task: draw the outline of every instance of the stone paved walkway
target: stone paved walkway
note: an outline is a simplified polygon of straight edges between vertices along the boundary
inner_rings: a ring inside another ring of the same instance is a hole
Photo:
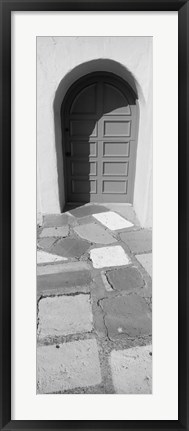
[[[152,353],[151,336],[152,332],[151,309],[152,289],[151,285],[152,237],[150,230],[141,229],[134,213],[132,206],[111,204],[103,205],[87,204],[68,211],[61,215],[49,215],[44,217],[43,226],[38,228],[37,251],[37,387],[38,393],[80,393],[103,394],[108,393],[143,394],[152,392]]]

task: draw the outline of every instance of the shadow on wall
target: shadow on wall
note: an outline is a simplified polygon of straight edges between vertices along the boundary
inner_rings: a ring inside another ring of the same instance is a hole
[[[93,72],[103,73],[104,72],[110,72],[118,77],[122,78],[131,88],[136,96],[135,97],[135,101],[142,93],[140,88],[130,71],[120,64],[112,60],[104,59],[97,59],[82,64],[76,67],[67,74],[61,81],[56,92],[53,106],[54,110],[55,139],[57,162],[59,197],[60,207],[61,211],[63,211],[65,203],[65,194],[64,171],[62,143],[63,144],[61,112],[61,107],[64,99],[69,89],[73,83],[79,80],[80,78]],[[86,161],[84,164],[80,163],[73,168],[77,171],[83,169],[84,176],[89,180],[82,183],[80,180],[81,190],[77,189],[79,183],[75,181],[76,192],[80,202],[89,202],[90,200],[91,187],[93,187],[92,181],[89,181],[90,174],[92,174],[93,164],[89,164],[89,157],[92,151],[92,147],[89,141],[93,134],[94,128],[94,124],[88,122],[85,126],[85,139],[88,143],[83,150]],[[120,102],[114,101],[105,109],[104,114],[120,108],[121,106]],[[70,148],[66,148],[69,158]],[[63,127],[68,128],[64,123]],[[77,153],[77,149],[75,145],[75,150]],[[68,195],[69,193],[69,184],[68,186]],[[95,120],[98,121],[100,117]],[[87,135],[88,139],[86,139]]]

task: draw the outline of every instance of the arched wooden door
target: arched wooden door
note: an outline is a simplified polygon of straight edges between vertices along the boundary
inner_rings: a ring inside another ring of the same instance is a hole
[[[65,178],[67,195],[66,198],[67,202],[132,202],[134,185],[138,121],[136,99],[131,89],[119,78],[111,74],[101,73],[98,74],[88,75],[74,84],[69,91],[65,100],[64,108],[62,112],[62,125],[64,133],[63,147],[64,155]]]

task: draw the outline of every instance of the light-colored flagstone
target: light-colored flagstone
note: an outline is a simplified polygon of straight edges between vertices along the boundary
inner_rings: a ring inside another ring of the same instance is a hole
[[[92,314],[92,310],[89,295],[79,294],[74,296],[65,296],[67,295],[59,296],[42,298],[39,302],[39,307],[38,320],[39,318],[38,333],[40,338],[46,337],[50,337],[73,334],[92,331],[93,327],[92,322],[93,321]]]
[[[111,246],[109,247],[95,248],[91,250],[90,251],[90,257],[92,261],[94,269],[95,268],[99,268],[117,266],[127,265],[130,264],[130,260],[128,256],[125,252],[123,248],[120,246]]]
[[[112,373],[112,377],[114,386],[116,393],[121,394],[152,394],[152,345],[147,345],[149,346],[135,347],[124,350],[114,350],[111,352],[110,363]]]
[[[104,205],[108,210],[113,211],[119,214],[125,218],[126,219],[130,221],[135,225],[140,225],[138,220],[137,219],[134,209],[132,205],[133,204],[125,203],[104,203]]]
[[[133,226],[133,223],[125,219],[118,214],[112,211],[108,211],[106,212],[97,214],[93,214],[93,217],[96,219],[109,229],[113,231],[115,230],[119,230],[131,227]]]
[[[51,393],[60,391],[70,390],[76,388],[80,388],[97,385],[101,383],[101,374],[100,365],[96,340],[92,339],[88,339],[64,343],[66,344],[43,346],[37,348],[37,369],[38,389],[38,393]]]
[[[40,250],[38,250],[37,253],[37,264],[41,264],[52,263],[62,261],[67,261],[67,258],[66,258],[56,255]]]
[[[87,240],[92,243],[106,244],[110,244],[118,241],[102,227],[94,223],[90,223],[88,224],[81,225],[75,227],[74,230],[80,237]]]

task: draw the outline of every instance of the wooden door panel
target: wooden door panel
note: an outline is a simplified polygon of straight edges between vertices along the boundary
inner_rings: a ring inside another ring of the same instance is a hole
[[[103,175],[114,176],[127,176],[128,174],[128,162],[124,161],[114,161],[108,160],[110,161],[103,161],[103,169],[102,173]]]
[[[77,160],[71,162],[71,172],[73,176],[81,175],[83,176],[92,175],[96,175],[97,173],[97,165],[95,161],[91,162],[87,160],[85,161]]]
[[[111,195],[115,193],[118,194],[124,194],[124,196],[127,192],[127,180],[123,179],[116,180],[108,179],[102,181],[102,193]]]
[[[124,157],[129,157],[129,147],[130,143],[128,142],[117,142],[111,141],[113,142],[108,142],[104,141],[103,144],[103,157],[119,157],[117,156]]]
[[[132,202],[135,171],[136,149],[136,103],[131,95],[124,85],[119,79],[115,80],[105,74],[92,78],[87,79],[80,84],[80,88],[74,87],[73,93],[70,93],[70,100],[67,106],[65,123],[67,128],[65,157],[66,163],[67,201],[72,202]]]
[[[71,156],[79,158],[87,157],[85,158],[92,157],[97,157],[97,144],[96,142],[80,141],[72,141],[70,142],[71,150]]]
[[[112,137],[116,136],[120,137],[130,137],[131,125],[131,121],[127,121],[123,119],[119,120],[115,119],[116,120],[104,120],[103,129],[103,136],[106,137],[112,136]]]
[[[105,83],[104,82],[103,101],[103,114],[106,115],[106,114],[113,115],[129,115],[131,114],[131,110],[128,101],[121,91],[116,87],[111,84]]]
[[[79,195],[84,196],[84,194],[93,193],[97,193],[97,181],[93,179],[91,180],[90,181],[87,177],[86,179],[74,178],[76,179],[72,179],[72,193],[75,194]],[[83,202],[83,199],[82,200]]]
[[[92,137],[97,136],[97,125],[96,120],[89,120],[85,118],[84,119],[72,120],[70,122],[70,136],[72,137],[74,136],[79,137],[84,136],[88,137],[90,136]]]
[[[71,114],[94,114],[96,113],[96,109],[97,89],[97,84],[93,84],[91,85],[86,87],[79,92],[76,96],[71,106],[70,111]]]

